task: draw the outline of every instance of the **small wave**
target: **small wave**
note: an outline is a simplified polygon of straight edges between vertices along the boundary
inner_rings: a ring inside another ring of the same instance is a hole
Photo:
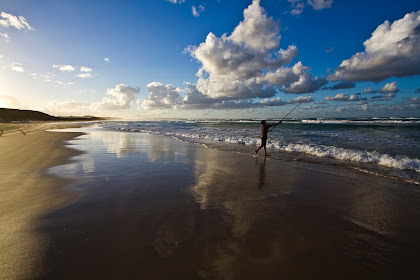
[[[384,119],[378,118],[373,118],[371,119],[303,119],[302,118],[301,123],[308,124],[355,124],[359,125],[361,124],[368,125],[372,125],[395,124],[420,124],[420,119],[416,118],[388,118]]]
[[[345,161],[374,164],[380,166],[402,170],[410,170],[420,173],[420,160],[401,156],[394,156],[377,152],[373,152],[358,150],[347,149],[334,146],[306,143],[284,143],[284,141],[278,141],[274,140],[266,146],[281,151],[303,153],[322,158],[330,158]],[[146,126],[140,127],[136,125],[121,124],[117,125],[113,124],[106,127],[126,131],[139,132],[163,136],[169,136],[180,140],[198,143],[221,143],[256,146],[260,145],[260,138],[253,137],[249,135],[257,135],[254,130],[234,130],[226,129],[222,130],[212,129],[189,129],[159,128],[155,127],[154,129]]]
[[[375,152],[360,151],[329,146],[305,144],[291,144],[273,143],[271,147],[288,152],[297,152],[304,153],[319,157],[328,158],[332,158],[340,160],[364,163],[371,163],[386,167],[404,170],[410,170],[420,172],[420,160],[405,157],[393,156],[386,154],[382,154]]]

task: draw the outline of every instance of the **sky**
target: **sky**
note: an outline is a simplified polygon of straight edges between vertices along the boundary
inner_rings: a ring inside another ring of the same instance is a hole
[[[363,1],[341,0],[144,0],[140,1],[74,0],[1,0],[0,5],[0,107],[37,110],[56,116],[79,116],[88,115],[136,119],[163,118],[241,118],[281,118],[298,104],[304,101],[289,117],[297,118],[360,117],[420,117],[420,1],[367,0]]]

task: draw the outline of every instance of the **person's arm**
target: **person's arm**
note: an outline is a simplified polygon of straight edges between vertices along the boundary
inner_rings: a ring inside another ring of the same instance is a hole
[[[274,131],[273,130],[277,125],[282,123],[282,120],[279,121],[279,122],[275,124],[270,126],[271,127],[273,127],[268,131],[272,132],[270,131]]]

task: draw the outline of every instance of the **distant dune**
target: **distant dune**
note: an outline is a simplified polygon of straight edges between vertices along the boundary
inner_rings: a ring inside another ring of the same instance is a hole
[[[108,118],[103,118],[91,116],[81,116],[83,117],[78,116],[58,117],[49,115],[45,113],[37,111],[27,110],[12,109],[0,108],[0,122],[23,121],[82,121],[103,120]]]

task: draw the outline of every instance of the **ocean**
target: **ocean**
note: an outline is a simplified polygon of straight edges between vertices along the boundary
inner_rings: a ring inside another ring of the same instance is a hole
[[[364,118],[342,119],[335,118],[321,119],[286,119],[268,135],[267,147],[270,160],[303,161],[318,164],[326,164],[355,169],[363,172],[409,182],[420,185],[420,118]],[[235,152],[254,156],[254,151],[260,144],[260,120],[254,119],[232,120],[202,120],[179,120],[129,121],[106,122],[100,125],[106,128],[137,133],[145,133],[175,138],[181,141],[196,143],[215,149]],[[268,125],[278,120],[267,120]],[[260,156],[264,155],[261,149]]]

